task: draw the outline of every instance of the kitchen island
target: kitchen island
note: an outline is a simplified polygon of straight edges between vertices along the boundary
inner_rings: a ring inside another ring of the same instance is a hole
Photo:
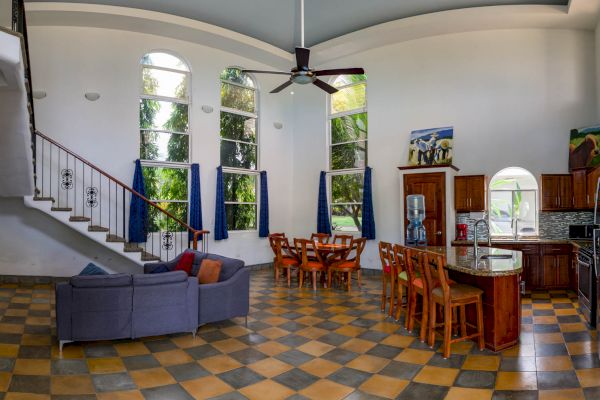
[[[427,247],[426,250],[446,255],[448,270],[452,279],[458,282],[475,286],[483,290],[484,335],[486,348],[496,352],[513,346],[518,343],[520,334],[521,316],[520,274],[522,270],[522,255],[520,251],[515,251],[490,247],[480,247],[477,259],[475,256],[473,247]],[[470,323],[475,323],[476,317],[474,310],[468,310],[467,317]],[[492,258],[497,256],[507,258]]]

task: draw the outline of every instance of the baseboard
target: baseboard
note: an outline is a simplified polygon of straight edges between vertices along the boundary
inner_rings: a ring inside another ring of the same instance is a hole
[[[272,262],[270,263],[265,263],[261,264],[249,265],[248,268],[252,271],[272,270],[273,268],[273,264]],[[363,276],[381,276],[382,271],[379,269],[363,268],[362,267],[361,272]]]

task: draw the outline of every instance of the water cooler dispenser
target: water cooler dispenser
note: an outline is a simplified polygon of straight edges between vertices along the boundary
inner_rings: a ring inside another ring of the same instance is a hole
[[[408,246],[427,246],[426,232],[422,222],[425,218],[425,200],[423,195],[408,195],[406,203],[407,205],[407,217],[409,224],[406,230],[405,244]]]

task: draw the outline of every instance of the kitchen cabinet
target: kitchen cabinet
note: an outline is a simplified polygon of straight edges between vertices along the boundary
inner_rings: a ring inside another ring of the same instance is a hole
[[[567,288],[569,285],[569,276],[572,267],[571,262],[571,245],[543,245],[542,254],[543,275],[542,280],[542,288]]]
[[[573,191],[572,178],[570,174],[545,174],[541,176],[541,207],[542,211],[556,211],[572,209],[573,207]]]
[[[573,208],[578,209],[587,209],[589,202],[587,183],[587,169],[583,168],[581,169],[571,170],[572,183],[573,191]]]
[[[600,167],[598,167],[588,171],[587,176],[587,183],[586,187],[587,191],[587,197],[588,207],[586,208],[592,209],[594,208],[596,187],[598,180],[600,177]]]
[[[455,176],[454,184],[455,200],[455,208],[457,212],[472,212],[485,211],[486,207],[486,180],[484,175],[474,175],[472,176]]]

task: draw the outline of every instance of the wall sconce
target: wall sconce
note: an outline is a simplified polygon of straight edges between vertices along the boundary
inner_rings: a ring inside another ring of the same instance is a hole
[[[47,95],[48,94],[44,91],[38,90],[34,90],[32,93],[32,97],[35,99],[42,99],[46,97]]]
[[[273,124],[274,128],[279,130],[283,128],[283,124],[280,122],[274,122]]]
[[[84,96],[87,100],[91,101],[95,101],[99,99],[100,98],[100,94],[95,92],[88,92],[84,94]]]
[[[213,112],[213,107],[209,105],[202,105],[201,107],[202,111],[208,114]]]

